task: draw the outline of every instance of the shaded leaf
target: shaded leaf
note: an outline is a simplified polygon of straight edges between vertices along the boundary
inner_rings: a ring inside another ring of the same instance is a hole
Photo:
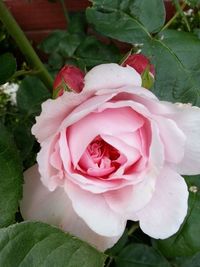
[[[21,198],[22,194],[22,184],[23,178],[21,162],[19,156],[17,149],[15,145],[12,137],[2,124],[0,124],[0,227],[6,226],[14,222],[15,216],[16,211],[17,213],[18,207],[18,203]]]
[[[41,103],[50,97],[50,95],[47,89],[44,85],[38,78],[29,76],[31,77],[28,77],[24,78],[20,85],[19,89],[17,93],[17,105],[20,111],[26,113],[27,116],[34,115],[34,116],[40,112],[40,109]]]
[[[88,67],[92,67],[99,64],[106,63],[114,62],[118,62],[120,58],[120,54],[118,49],[113,45],[107,45],[102,43],[93,37],[87,37],[81,44],[78,48],[75,55],[77,60],[83,64]]]
[[[116,258],[116,267],[170,267],[170,265],[165,258],[154,249],[153,248],[146,245],[140,244],[130,244],[122,250]]]
[[[17,67],[15,58],[14,57],[11,53],[5,53],[1,55],[0,56],[0,84],[4,84],[15,72]]]

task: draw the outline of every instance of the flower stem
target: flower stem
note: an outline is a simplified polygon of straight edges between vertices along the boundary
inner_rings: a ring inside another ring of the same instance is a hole
[[[129,230],[128,231],[128,236],[132,235],[139,227],[139,224],[137,223],[133,223],[133,224]]]
[[[180,10],[184,10],[184,9],[186,5],[186,3],[183,3],[180,7],[176,12],[172,18],[166,23],[160,31],[161,32],[168,28],[170,26],[180,13]]]
[[[7,29],[9,33],[15,41],[24,56],[33,69],[37,70],[39,78],[40,78],[50,91],[52,90],[53,80],[52,78],[41,61],[23,32],[5,5],[2,0],[0,0],[0,19]]]
[[[70,20],[69,15],[67,9],[65,5],[65,1],[64,0],[60,0],[63,10],[66,21],[67,25],[68,24]]]

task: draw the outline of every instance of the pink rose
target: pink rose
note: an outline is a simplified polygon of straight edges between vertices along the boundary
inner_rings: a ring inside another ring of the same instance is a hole
[[[95,67],[85,75],[84,86],[82,93],[65,92],[61,97],[54,100],[50,99],[43,103],[41,115],[36,118],[36,122],[31,131],[36,137],[41,146],[37,159],[38,164],[26,171],[23,199],[21,205],[21,211],[24,218],[43,221],[57,226],[89,242],[102,250],[112,246],[121,236],[125,228],[127,220],[138,221],[142,230],[151,237],[164,239],[177,232],[187,213],[188,192],[186,184],[180,174],[194,175],[200,173],[200,144],[199,140],[200,128],[200,109],[186,104],[174,104],[158,100],[156,96],[148,90],[141,87],[141,77],[133,68],[120,66],[116,64],[105,64]]]
[[[84,84],[83,82],[84,78],[84,73],[78,68],[72,65],[65,65],[59,72],[56,77],[53,85],[55,98],[57,96],[61,96],[67,88],[68,89],[78,93],[82,91]]]

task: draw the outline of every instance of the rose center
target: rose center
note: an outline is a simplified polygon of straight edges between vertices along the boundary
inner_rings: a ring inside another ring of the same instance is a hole
[[[98,136],[89,144],[81,158],[78,165],[81,170],[91,176],[100,177],[104,177],[112,173],[118,169],[120,165],[121,164],[117,161],[120,157],[120,152],[115,148],[106,142],[99,136]]]

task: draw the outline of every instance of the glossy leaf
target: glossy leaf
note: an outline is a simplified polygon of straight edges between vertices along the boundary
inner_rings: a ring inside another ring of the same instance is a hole
[[[64,267],[104,267],[105,255],[97,251],[97,250],[80,240],[67,234],[56,228],[46,224],[34,222],[26,222],[11,226],[7,228],[0,230],[0,266],[11,267],[50,267],[57,266]]]
[[[141,52],[150,58],[156,69],[155,82],[153,90],[158,97],[163,100],[168,100],[174,102],[178,102],[191,103],[195,105],[200,106],[200,60],[199,62],[200,54],[200,41],[195,35],[188,33],[187,34],[183,32],[178,33],[173,30],[168,30],[161,33],[160,35],[160,39],[153,39],[145,43]]]
[[[88,21],[93,25],[97,31],[109,37],[118,39],[118,40],[130,43],[142,43],[146,40],[150,39],[151,37],[149,32],[157,32],[163,25],[165,21],[165,12],[164,5],[162,0],[154,0],[150,1],[142,0],[136,0],[132,1],[128,0],[119,1],[117,0],[113,1],[109,0],[104,1],[96,0],[92,0],[93,7],[87,9],[86,13]]]

